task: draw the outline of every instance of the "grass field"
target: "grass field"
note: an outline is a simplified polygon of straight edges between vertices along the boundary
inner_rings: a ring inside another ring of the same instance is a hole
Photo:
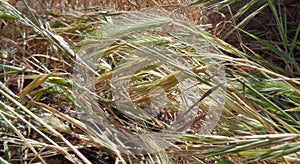
[[[223,164],[264,163],[299,163],[300,140],[300,39],[300,2],[293,0],[282,1],[278,0],[242,0],[197,0],[193,1],[173,0],[155,0],[71,1],[62,1],[0,0],[0,143],[0,163],[159,163],[163,164],[176,163],[219,163]]]

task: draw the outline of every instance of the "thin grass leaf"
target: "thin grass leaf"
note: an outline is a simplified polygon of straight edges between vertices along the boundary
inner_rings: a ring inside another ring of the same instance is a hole
[[[33,90],[39,86],[48,79],[49,76],[51,76],[51,74],[43,74],[41,75],[35,79],[28,85],[25,87],[19,95],[20,97],[24,97],[25,95],[30,93]]]
[[[267,7],[267,4],[266,4],[264,5],[263,5],[259,8],[250,14],[236,25],[235,28],[234,28],[227,33],[225,33],[227,34],[223,37],[226,38],[232,34],[233,32],[237,30],[243,26],[246,26],[247,24],[248,23],[258,14],[262,11]],[[248,8],[251,7],[252,3],[248,2],[251,3],[247,5],[250,5],[246,7]],[[234,19],[234,18],[235,17],[231,18]]]
[[[33,11],[29,6],[27,0],[22,0],[22,1],[25,6],[27,10],[30,14],[33,19],[34,19],[36,25],[37,24],[40,28],[42,26],[33,12]]]
[[[21,13],[21,12],[16,9],[11,5],[7,2],[3,0],[0,0],[0,1],[5,9],[7,10],[7,12],[17,18],[18,21],[26,26],[30,27],[31,28],[37,33],[41,35],[46,37],[50,42],[54,44],[61,49],[66,52],[73,57],[76,57],[77,55],[70,47],[66,41],[60,36],[51,32],[43,27],[42,25],[39,26],[35,24]],[[78,62],[82,61],[78,59]],[[81,63],[84,64],[84,63],[85,62]]]
[[[0,162],[3,164],[9,164],[9,162],[8,162],[0,156]]]
[[[300,106],[298,107],[297,107],[285,110],[287,112],[296,112],[300,111]]]
[[[75,147],[57,131],[50,126],[44,121],[29,110],[24,106],[21,104],[16,100],[4,92],[5,91],[0,90],[0,93],[3,95],[15,104],[25,112],[28,114],[44,126],[49,130],[56,136],[68,145],[74,152],[76,154],[84,161],[87,163],[91,163],[87,158],[80,153],[76,147]],[[41,132],[35,127],[25,120],[23,118],[19,117],[21,119],[28,125],[29,125],[39,133],[46,139],[54,145],[58,147],[59,147],[59,145],[51,139],[48,136]],[[66,157],[71,161],[75,162],[77,160],[72,160],[74,159],[69,153],[62,149],[59,149],[67,155]],[[12,109],[10,111],[14,113],[17,117],[19,115]],[[0,102],[2,105],[6,106],[4,103]],[[6,109],[10,109],[9,107]]]
[[[291,144],[284,144],[277,146],[274,148],[261,154],[257,157],[257,160],[262,159],[273,159],[279,157],[281,157],[285,155],[288,155],[299,152],[300,148],[300,147],[299,143],[293,143]]]
[[[251,58],[248,55],[242,52],[236,48],[222,40],[211,34],[207,32],[203,31],[200,32],[202,33],[198,33],[203,36],[203,38],[207,39],[212,45],[221,49],[224,50],[224,51],[229,53],[238,57],[245,58]]]
[[[36,156],[40,159],[42,163],[46,164],[45,160],[43,159],[33,146],[30,143],[29,144],[27,140],[17,128],[12,124],[10,120],[9,120],[3,115],[2,111],[0,111],[0,115],[8,124],[13,130],[24,142],[26,146],[30,148],[35,155]],[[3,103],[0,104],[3,105]]]
[[[293,40],[290,46],[290,51],[289,52],[290,56],[294,56],[292,55],[294,50],[294,49],[297,44],[298,43],[299,43],[298,37],[300,32],[300,23],[299,23],[296,30]]]
[[[8,65],[4,64],[0,64],[0,66],[4,68],[5,69],[7,69],[15,71],[19,73],[24,73],[22,72],[27,73],[40,74],[40,73],[39,71],[28,68],[22,67],[24,68]]]
[[[271,101],[266,97],[260,93],[255,89],[250,86],[250,85],[243,82],[244,81],[239,80],[240,82],[248,88],[254,93],[258,96],[263,100],[267,102],[269,105],[273,107],[274,108],[270,108],[271,112],[272,112],[289,120],[295,125],[299,126],[300,124],[299,122],[292,117],[282,109],[276,105],[276,104]]]
[[[237,137],[238,140],[233,140],[230,144],[230,145],[223,148],[218,148],[210,150],[203,152],[206,156],[212,156],[225,154],[230,153],[236,153],[242,151],[254,149],[258,147],[259,144],[262,147],[273,144],[278,143],[284,143],[284,145],[288,141],[292,141],[300,137],[296,134],[279,134],[273,135],[269,134],[271,135],[263,135],[249,136],[245,136]],[[258,150],[256,155],[263,155]]]
[[[188,6],[191,6],[202,5],[206,4],[212,1],[213,0],[194,0],[194,1],[189,3]]]
[[[20,115],[11,107],[7,105],[2,102],[0,102],[0,103],[4,108],[8,110],[21,120],[38,133],[46,139],[56,147],[56,150],[57,148],[60,152],[64,152],[62,153],[67,156],[67,157],[70,161],[75,162],[75,160],[73,160],[72,156],[62,148],[46,135],[42,132],[29,122]]]
[[[63,120],[67,121],[71,123],[75,126],[84,131],[86,131],[86,129],[85,125],[81,122],[67,115],[62,113],[55,109],[43,103],[33,101],[35,104],[41,107],[46,109],[56,116],[63,119]]]
[[[271,0],[268,0],[268,3],[271,10],[275,19],[277,25],[281,38],[284,48],[284,49],[287,54],[288,50],[288,43],[287,34],[287,30],[284,29],[287,29],[287,24],[286,26],[287,20],[286,22],[286,18],[285,16],[284,20],[279,16],[277,11],[276,8]],[[281,13],[280,15],[282,15]]]
[[[224,0],[217,3],[213,3],[215,4],[210,5],[210,7],[216,9],[214,10],[219,10],[231,4],[237,0]]]
[[[233,15],[231,19],[236,19],[243,15],[244,14],[253,7],[254,7],[254,5],[259,1],[257,0],[251,0],[250,2],[246,3],[243,7],[239,9],[235,15],[234,16]],[[257,13],[256,11],[250,14],[251,15],[255,14],[256,15],[255,13]]]
[[[284,52],[280,51],[279,49],[267,42],[252,34],[248,32],[241,29],[240,30],[254,39],[258,41],[262,44],[267,47],[282,59],[283,59],[286,64],[290,64],[297,65],[297,63],[294,58],[291,57]]]
[[[17,18],[10,14],[5,12],[0,11],[0,19],[9,20],[16,20]]]

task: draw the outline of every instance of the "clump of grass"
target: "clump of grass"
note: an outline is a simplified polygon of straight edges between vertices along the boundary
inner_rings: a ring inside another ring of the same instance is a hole
[[[125,80],[115,74],[133,71],[130,88],[130,98],[144,109],[149,108],[149,96],[145,93],[159,94],[160,92],[150,89],[159,84],[168,91],[169,97],[177,91],[178,80],[173,76],[186,78],[184,72],[197,73],[204,76],[194,76],[206,86],[205,90],[197,89],[210,97],[213,92],[210,78],[204,78],[210,68],[196,51],[197,46],[188,45],[173,35],[162,33],[138,33],[171,20],[152,19],[152,23],[145,24],[135,23],[136,19],[129,17],[126,25],[114,29],[108,24],[118,16],[127,14],[127,12],[98,9],[76,10],[77,7],[88,7],[87,3],[69,4],[73,11],[61,8],[65,13],[45,15],[46,23],[34,12],[42,12],[45,8],[34,10],[30,8],[34,3],[22,4],[25,16],[5,1],[1,1],[1,22],[5,28],[12,26],[15,32],[1,36],[0,90],[1,96],[0,110],[1,138],[2,143],[0,161],[4,163],[15,162],[49,162],[52,156],[60,154],[73,163],[106,163],[108,159],[115,162],[134,163],[143,161],[147,163],[168,163],[172,162],[201,163],[215,162],[224,163],[240,163],[269,161],[276,162],[298,162],[299,142],[299,123],[297,113],[299,109],[299,79],[295,78],[298,73],[286,72],[282,70],[298,70],[298,60],[296,54],[299,47],[298,42],[299,24],[292,35],[288,35],[289,23],[287,17],[288,11],[278,7],[271,1],[259,2],[254,0],[247,3],[237,12],[232,15],[233,30],[225,32],[224,36],[232,34],[242,37],[249,36],[259,43],[247,39],[240,43],[242,48],[230,44],[210,33],[196,28],[194,32],[209,43],[208,47],[218,53],[217,61],[225,66],[227,78],[226,90],[221,91],[226,98],[224,110],[214,130],[209,134],[199,134],[202,127],[201,121],[208,111],[204,110],[195,120],[187,133],[164,133],[159,140],[153,138],[136,140],[139,145],[158,145],[167,143],[168,147],[157,152],[150,151],[145,155],[132,154],[130,147],[112,127],[116,127],[122,129],[131,135],[136,136],[142,132],[165,130],[176,117],[176,113],[180,108],[176,99],[168,103],[176,110],[162,109],[164,117],[151,117],[146,113],[133,110],[130,114],[122,113],[114,101],[111,87],[117,85],[111,80]],[[95,92],[80,91],[77,98],[85,93],[88,100],[80,103],[73,94],[73,87],[81,83],[74,79],[74,65],[86,67],[86,56],[81,56],[75,51],[85,46],[95,46],[99,49],[89,49],[90,55],[101,56],[99,64],[88,69],[97,75]],[[274,17],[274,21],[282,43],[269,41],[253,31],[241,30],[265,9],[269,8]],[[135,71],[130,62],[121,63],[126,59],[137,59],[136,63],[145,64],[137,54],[137,48],[146,53],[152,53],[170,65],[153,65]],[[222,9],[234,7],[234,1],[210,2],[194,1],[191,6],[199,5],[200,9],[196,7],[192,11],[206,10],[216,13]],[[124,5],[125,10],[142,8],[153,5],[166,8],[171,7],[158,1],[151,1],[139,4],[129,0],[126,5],[116,0],[115,5]],[[173,58],[165,56],[166,47],[171,48],[189,65],[188,69],[175,62]],[[266,49],[283,62],[283,66],[268,62],[260,53]],[[115,138],[102,134],[103,130],[96,128],[107,128],[107,132],[116,133]],[[96,38],[80,42],[96,29]],[[189,6],[182,3],[173,3],[173,8]],[[135,35],[124,35],[128,30],[135,31]],[[201,101],[198,105],[204,109],[208,105]],[[114,40],[110,43],[98,45],[102,41],[108,42],[110,38]],[[153,52],[153,47],[158,45],[160,49]],[[241,16],[256,7],[249,15]],[[86,113],[77,112],[78,107]],[[170,66],[180,71],[170,70]],[[56,4],[54,0],[46,3]],[[261,49],[255,50],[256,44]]]

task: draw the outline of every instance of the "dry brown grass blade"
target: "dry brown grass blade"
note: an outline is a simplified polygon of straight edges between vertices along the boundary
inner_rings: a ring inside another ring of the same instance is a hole
[[[25,135],[22,135],[20,131],[11,123],[12,122],[8,120],[4,115],[2,111],[0,111],[0,115],[9,125],[20,138],[24,141],[25,145],[29,147],[34,153],[36,157],[38,157],[41,161],[42,163],[46,164],[45,160],[44,160],[32,145],[28,143],[27,139],[23,136]],[[33,159],[31,161],[35,159],[33,157]]]
[[[39,106],[48,110],[53,114],[58,117],[63,119],[63,120],[67,121],[71,123],[80,129],[84,131],[86,131],[87,130],[84,124],[81,122],[65,114],[60,112],[54,108],[47,105],[43,103],[37,102],[32,100],[33,103]]]
[[[28,94],[33,90],[39,86],[48,79],[49,76],[51,76],[51,74],[43,74],[41,75],[35,79],[28,85],[23,89],[21,93],[19,93],[19,97],[21,98],[25,96],[27,95],[25,94]]]
[[[51,143],[54,145],[55,149],[61,153],[63,155],[69,160],[74,163],[78,163],[77,159],[73,159],[75,158],[65,150],[58,145],[52,140],[47,136],[39,130],[36,127],[26,120],[21,116],[12,108],[1,102],[0,102],[4,107],[11,111],[11,113],[12,113],[21,120],[25,123],[30,127],[40,134]],[[1,89],[0,92],[4,93],[4,97],[6,95]]]
[[[69,141],[60,133],[54,129],[43,120],[37,116],[20,103],[16,100],[4,92],[5,91],[0,90],[1,95],[2,94],[11,101],[19,107],[36,120],[44,126],[50,131],[52,132],[54,136],[55,136],[64,142],[80,159],[84,162],[88,164],[91,164],[91,162]],[[77,161],[71,159],[74,159],[68,152],[64,151],[64,154],[67,154],[68,159],[72,160],[73,161]],[[55,145],[57,145],[54,141]],[[77,162],[78,164],[78,161]]]

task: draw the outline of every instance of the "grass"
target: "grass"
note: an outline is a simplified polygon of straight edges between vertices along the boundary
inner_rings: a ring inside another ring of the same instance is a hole
[[[50,1],[37,3],[25,0],[17,4],[0,0],[1,43],[0,78],[0,119],[1,163],[67,163],[239,163],[299,163],[299,119],[298,112],[300,104],[299,75],[299,17],[292,16],[291,12],[299,7],[299,3],[293,5],[269,1],[219,1],[194,1],[188,4],[178,1],[146,1],[139,3],[135,1],[91,2],[93,7],[83,2],[71,2],[61,3]],[[263,26],[251,27],[258,21],[266,21]],[[263,14],[269,14],[267,19],[259,20]],[[50,9],[46,6],[57,4],[57,8]],[[158,7],[151,10],[144,10],[152,6]],[[108,7],[115,6],[115,11]],[[186,23],[187,17],[192,21]]]

